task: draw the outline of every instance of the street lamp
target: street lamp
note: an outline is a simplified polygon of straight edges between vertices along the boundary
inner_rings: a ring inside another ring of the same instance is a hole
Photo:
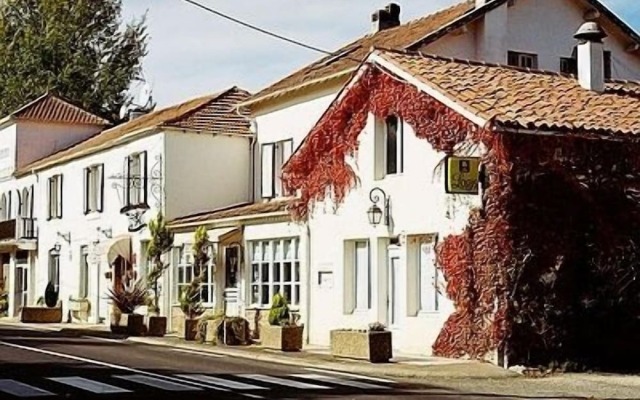
[[[367,214],[370,224],[375,227],[381,223],[384,217],[384,225],[389,226],[390,224],[389,199],[386,194],[381,188],[375,188],[371,190],[369,197],[373,205],[368,209]],[[378,203],[382,200],[383,206],[382,210],[378,205]],[[379,194],[375,193],[379,191]]]
[[[50,252],[51,255],[55,257],[55,256],[59,256],[61,251],[61,244],[58,242],[56,242],[53,247],[53,248]]]

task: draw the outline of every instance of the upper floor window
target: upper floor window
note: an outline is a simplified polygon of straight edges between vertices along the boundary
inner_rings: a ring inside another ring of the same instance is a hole
[[[387,175],[402,173],[403,171],[403,140],[402,121],[396,116],[388,116],[385,121],[385,171]]]
[[[84,213],[87,214],[94,212],[103,212],[104,192],[104,166],[102,164],[84,168],[84,178],[83,182],[84,188]]]
[[[575,46],[571,57],[560,57],[560,72],[570,74],[577,75],[578,71],[577,58],[577,48]],[[604,75],[605,79],[612,79],[612,55],[611,51],[606,51],[606,49],[603,53],[604,71]]]
[[[0,221],[5,221],[9,219],[10,212],[9,209],[9,204],[8,197],[6,193],[3,193],[0,197]]]
[[[535,54],[519,52],[512,51],[508,51],[508,65],[517,67],[533,69],[538,69],[538,56]]]
[[[576,75],[577,73],[577,63],[575,58],[571,57],[561,57],[560,60],[560,72],[562,73]]]
[[[126,158],[125,165],[126,170],[125,175],[125,207],[147,205],[147,151],[141,152],[130,155]]]
[[[604,73],[605,79],[611,79],[612,77],[612,55],[611,51],[604,51]]]
[[[285,191],[281,180],[282,168],[290,157],[293,151],[293,140],[289,139],[284,141],[263,144],[261,148],[261,192],[263,198],[271,198],[289,195]]]
[[[48,219],[57,219],[62,218],[63,204],[63,190],[63,175],[56,175],[48,178]]]

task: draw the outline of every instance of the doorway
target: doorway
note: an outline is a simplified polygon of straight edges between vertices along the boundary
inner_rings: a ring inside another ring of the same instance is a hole
[[[14,298],[14,315],[19,315],[20,309],[24,306],[28,306],[29,296],[29,261],[28,252],[24,251],[20,251],[16,253],[15,287]]]
[[[402,281],[401,276],[402,266],[403,260],[401,256],[401,249],[397,246],[390,246],[388,249],[388,302],[388,324],[391,329],[398,328],[399,326],[401,315],[401,295],[403,292],[401,286]]]

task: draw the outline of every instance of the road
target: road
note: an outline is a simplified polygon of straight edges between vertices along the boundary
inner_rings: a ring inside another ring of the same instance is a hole
[[[411,382],[393,381],[377,377],[353,375],[337,372],[276,364],[156,346],[138,344],[110,339],[71,335],[58,332],[44,332],[11,327],[0,327],[0,399],[26,398],[127,400],[144,399],[187,398],[191,400],[208,399],[329,399],[342,398],[371,400],[392,397],[402,399],[463,399],[488,398],[453,393],[444,389]]]

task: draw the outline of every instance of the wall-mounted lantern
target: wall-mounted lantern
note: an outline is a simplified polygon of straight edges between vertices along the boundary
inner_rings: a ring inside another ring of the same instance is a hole
[[[388,226],[390,225],[389,198],[383,190],[379,188],[375,188],[371,190],[369,197],[373,205],[368,209],[367,214],[370,224],[375,227],[379,225],[384,219],[384,225]],[[382,201],[382,208],[377,204]]]

